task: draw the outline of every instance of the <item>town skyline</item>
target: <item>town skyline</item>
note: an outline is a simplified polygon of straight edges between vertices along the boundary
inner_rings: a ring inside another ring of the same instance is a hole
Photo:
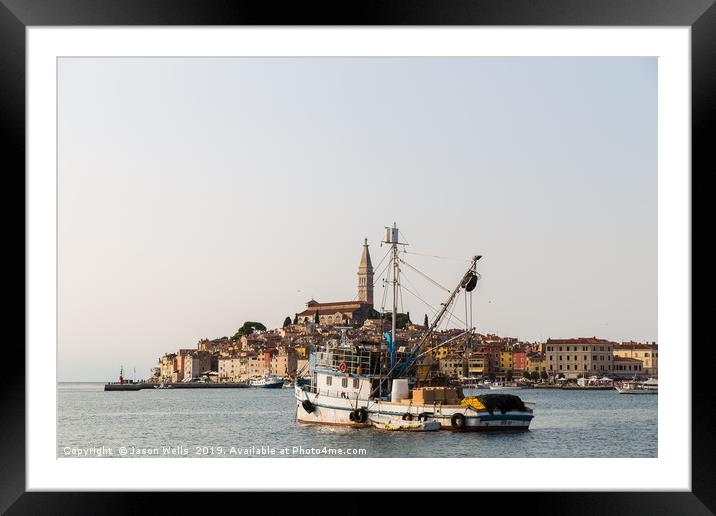
[[[656,58],[111,58],[60,58],[58,66],[58,380],[101,381],[116,377],[121,365],[140,376],[167,350],[195,346],[198,339],[231,336],[247,319],[274,328],[305,308],[306,301],[352,300],[359,284],[356,272],[364,237],[376,266],[386,249],[380,246],[384,227],[396,221],[409,244],[410,262],[450,288],[471,255],[483,255],[478,271],[484,276],[474,295],[476,331],[532,341],[593,336],[614,341],[658,342],[657,314],[656,107]],[[404,308],[418,325],[429,311],[416,299],[404,296]],[[418,284],[421,295],[436,307],[445,292]],[[376,305],[380,309],[382,288],[376,285]]]

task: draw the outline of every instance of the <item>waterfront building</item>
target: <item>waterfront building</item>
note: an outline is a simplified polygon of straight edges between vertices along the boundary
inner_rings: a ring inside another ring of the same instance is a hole
[[[617,377],[624,378],[641,377],[644,373],[642,361],[634,358],[622,357],[614,354],[612,376]]]
[[[636,359],[641,361],[643,365],[643,375],[658,378],[658,346],[654,341],[650,344],[646,343],[640,343],[629,341],[614,346],[614,355],[619,357]]]
[[[211,371],[211,365],[212,357],[210,353],[203,351],[198,351],[192,355],[186,355],[186,359],[184,361],[184,374],[181,380],[177,379],[177,381],[199,378],[204,373]]]
[[[489,371],[489,359],[486,353],[475,353],[467,356],[466,357],[467,376],[473,377],[486,375]]]
[[[513,366],[513,357],[511,351],[504,350],[499,352],[499,372],[504,373],[508,371],[514,371]]]
[[[172,382],[172,375],[175,370],[175,364],[174,360],[177,354],[171,353],[166,353],[158,359],[158,366],[160,370],[160,381],[165,382]]]
[[[228,357],[224,358],[219,358],[218,365],[219,382],[238,382],[242,380],[243,373],[245,372],[245,360],[242,361],[242,357]]]
[[[546,358],[544,354],[539,352],[534,352],[532,353],[528,353],[526,357],[526,363],[527,371],[531,373],[540,373],[547,370]]]
[[[289,352],[284,352],[271,356],[270,369],[271,374],[279,377],[283,377],[296,374],[297,368],[297,355],[293,351]]]
[[[313,323],[318,314],[319,324],[330,325],[353,324],[361,324],[375,314],[373,307],[373,268],[366,238],[364,243],[358,270],[358,287],[357,300],[322,303],[312,299],[306,303],[306,309],[296,315],[297,321],[301,323]]]
[[[190,357],[197,350],[187,349],[179,349],[175,357],[174,356],[173,369],[171,375],[171,382],[181,382],[184,378],[186,366],[187,357]]]
[[[512,356],[512,370],[517,373],[521,373],[527,370],[527,353],[523,351],[513,351]]]
[[[552,376],[561,375],[569,379],[575,379],[582,376],[603,375],[610,375],[613,370],[613,350],[614,344],[606,339],[590,338],[555,339],[548,339],[545,345],[545,352],[548,374]]]

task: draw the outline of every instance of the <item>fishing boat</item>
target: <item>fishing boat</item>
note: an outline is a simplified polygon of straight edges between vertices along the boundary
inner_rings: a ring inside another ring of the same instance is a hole
[[[284,383],[284,379],[278,377],[273,375],[265,375],[260,377],[249,379],[249,387],[260,388],[272,388],[279,389],[283,387]]]
[[[464,431],[527,430],[533,417],[533,408],[516,396],[508,394],[486,394],[472,398],[464,398],[461,387],[450,385],[433,376],[425,358],[435,349],[461,338],[468,339],[474,335],[474,328],[467,324],[465,330],[434,345],[430,339],[447,313],[453,315],[451,309],[460,295],[465,295],[465,307],[472,306],[472,294],[481,276],[477,271],[477,263],[482,256],[472,257],[466,270],[452,290],[436,312],[426,329],[413,344],[397,346],[397,313],[401,272],[403,268],[412,269],[426,276],[399,256],[399,246],[404,246],[396,224],[386,229],[385,245],[389,246],[390,260],[385,284],[392,286],[392,306],[391,331],[383,335],[384,343],[354,343],[344,335],[339,342],[327,342],[313,351],[309,358],[309,384],[295,386],[296,421],[305,424],[342,425],[357,427],[381,425],[394,426],[394,421],[404,421],[406,426],[412,426],[411,421],[437,423],[441,430]],[[466,314],[466,322],[471,324],[471,317]]]
[[[622,383],[614,386],[617,392],[621,394],[643,395],[652,394],[658,394],[658,380],[650,378],[644,382],[634,380],[622,382]]]

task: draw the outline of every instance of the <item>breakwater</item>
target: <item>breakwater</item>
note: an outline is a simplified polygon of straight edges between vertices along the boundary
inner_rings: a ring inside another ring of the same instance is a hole
[[[247,388],[250,386],[246,383],[238,383],[228,382],[218,383],[198,382],[188,383],[169,383],[165,384],[149,383],[108,383],[104,385],[104,391],[137,391],[147,389],[199,389],[222,388]]]

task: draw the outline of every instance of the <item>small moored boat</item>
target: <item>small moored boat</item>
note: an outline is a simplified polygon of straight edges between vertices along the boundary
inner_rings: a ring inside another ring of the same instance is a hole
[[[284,380],[280,378],[273,375],[264,375],[264,376],[256,378],[249,380],[249,386],[257,388],[274,388],[278,389],[284,387]]]
[[[658,379],[649,378],[647,381],[640,382],[635,380],[623,382],[615,387],[618,393],[623,394],[643,395],[650,394],[658,394]]]

